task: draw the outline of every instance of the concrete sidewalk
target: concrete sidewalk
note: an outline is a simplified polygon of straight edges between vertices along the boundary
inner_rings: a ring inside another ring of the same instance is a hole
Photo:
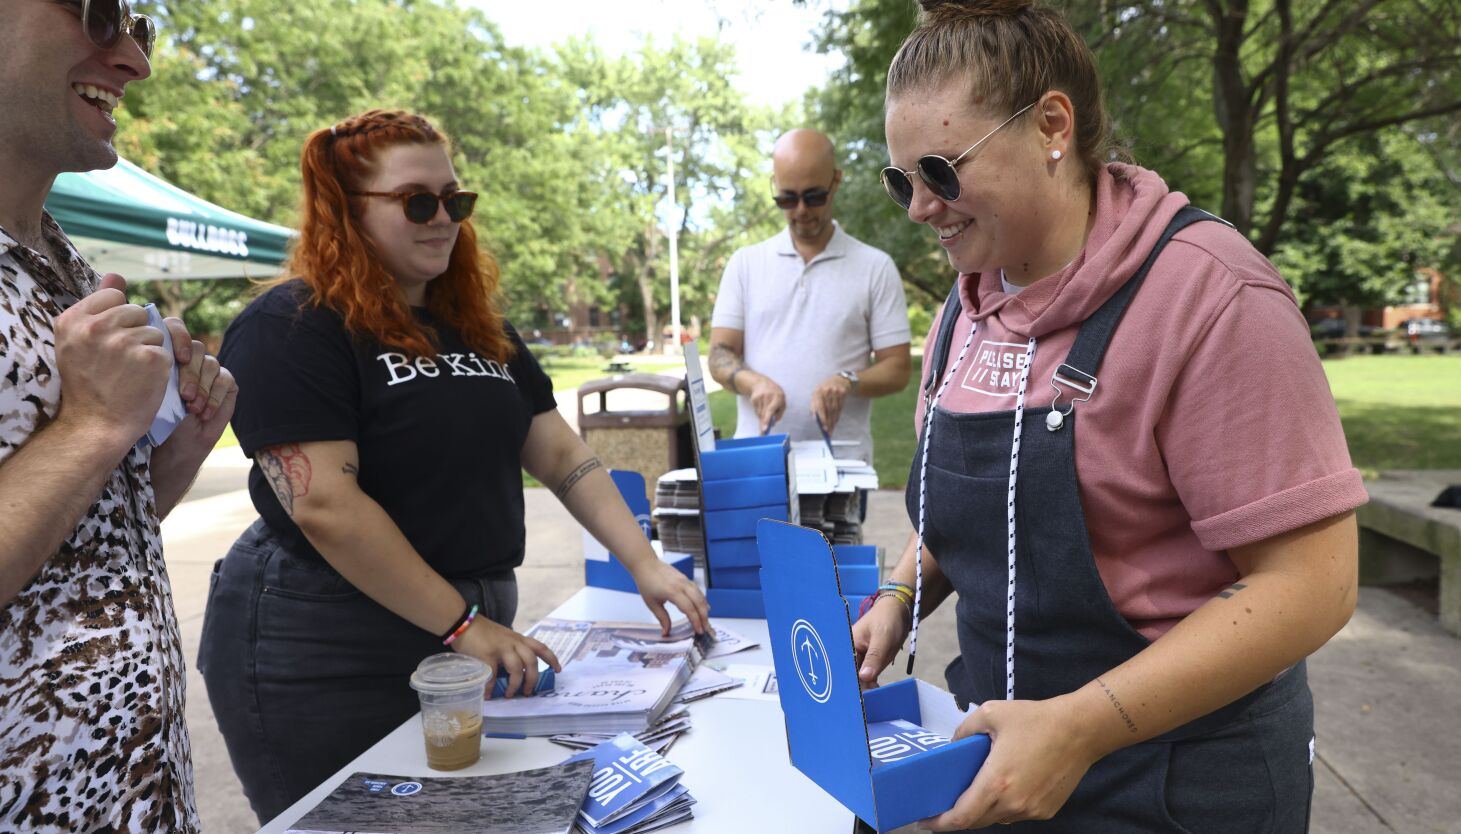
[[[1461,792],[1454,790],[1461,767],[1461,733],[1457,732],[1457,706],[1461,701],[1461,641],[1443,632],[1432,615],[1390,591],[1368,588],[1361,590],[1358,612],[1346,628],[1310,660],[1310,679],[1316,702],[1317,753],[1312,831],[1327,834],[1433,833],[1461,831]],[[192,736],[197,793],[205,831],[211,834],[242,834],[258,827],[235,778],[194,664],[212,565],[255,516],[246,491],[247,461],[233,448],[216,453],[204,468],[193,491],[163,525],[167,559],[189,668],[187,718]],[[532,624],[582,587],[580,529],[546,489],[527,490],[528,563],[518,573],[522,593],[517,627]],[[943,686],[942,669],[956,651],[951,604],[946,604],[921,627],[918,676]],[[910,532],[899,490],[874,493],[865,528],[870,543],[882,545],[894,559]]]

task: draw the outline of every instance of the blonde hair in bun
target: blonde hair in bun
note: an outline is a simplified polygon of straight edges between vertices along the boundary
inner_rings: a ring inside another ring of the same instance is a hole
[[[1101,167],[1111,152],[1110,122],[1104,106],[1095,59],[1087,45],[1061,13],[1028,0],[918,0],[921,11],[918,25],[903,41],[888,70],[886,98],[891,99],[912,91],[926,91],[960,78],[969,80],[970,107],[999,118],[1007,117],[1054,89],[1067,94],[1075,109],[1074,155],[1093,173]]]

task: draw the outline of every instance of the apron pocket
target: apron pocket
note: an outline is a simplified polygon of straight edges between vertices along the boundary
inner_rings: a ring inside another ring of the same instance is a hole
[[[1188,740],[1171,742],[1165,786],[1166,808],[1173,820],[1185,830],[1200,834],[1204,832],[1229,832],[1247,834],[1272,831],[1275,813],[1275,782],[1263,741],[1260,722],[1242,722],[1212,734]]]

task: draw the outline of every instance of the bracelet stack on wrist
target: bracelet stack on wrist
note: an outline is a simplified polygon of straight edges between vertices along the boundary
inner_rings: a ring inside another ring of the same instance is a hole
[[[867,613],[878,600],[884,597],[892,597],[898,599],[906,608],[911,618],[913,610],[913,599],[914,591],[912,587],[904,583],[896,582],[882,584],[873,595],[865,598],[859,607],[858,617],[859,619]]]
[[[454,626],[442,636],[442,645],[449,646],[465,632],[475,618],[479,610],[479,606],[474,604],[468,608]]]

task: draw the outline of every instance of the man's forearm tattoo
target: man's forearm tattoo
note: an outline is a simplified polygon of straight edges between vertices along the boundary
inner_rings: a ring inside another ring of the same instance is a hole
[[[555,490],[555,494],[559,500],[563,499],[579,481],[589,473],[602,467],[601,461],[595,457],[590,459],[577,467]]]
[[[1138,728],[1124,707],[1111,689],[1100,678],[1096,678],[1096,682],[1103,690],[1111,703],[1115,708],[1124,722],[1130,733],[1134,733],[1138,732]]]
[[[1218,594],[1218,598],[1226,599],[1230,598],[1238,592],[1246,588],[1246,585],[1242,583],[1234,583]]]
[[[733,393],[738,395],[742,392],[737,390],[734,381],[734,375],[738,372],[746,369],[741,356],[729,347],[719,343],[712,343],[708,364],[713,377],[725,376],[726,386]]]
[[[308,495],[312,474],[312,468],[309,460],[298,444],[292,443],[266,448],[257,453],[256,460],[262,473],[268,481],[283,509],[292,517],[296,498]]]

